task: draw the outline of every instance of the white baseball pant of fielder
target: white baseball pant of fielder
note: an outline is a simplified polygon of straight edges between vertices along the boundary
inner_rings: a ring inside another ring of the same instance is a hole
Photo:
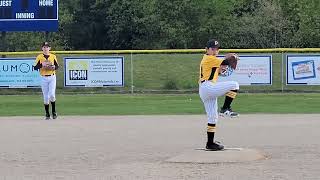
[[[41,88],[42,88],[44,104],[49,104],[49,102],[53,102],[57,99],[55,98],[56,82],[56,75],[52,75],[50,76],[42,76],[41,84]]]

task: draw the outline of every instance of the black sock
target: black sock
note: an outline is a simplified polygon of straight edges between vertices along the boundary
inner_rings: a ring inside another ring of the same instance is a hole
[[[52,108],[52,113],[55,113],[56,112],[55,105],[55,101],[53,102],[51,102]]]
[[[227,96],[225,98],[224,104],[222,108],[223,109],[230,109],[231,108],[231,104],[234,98]],[[233,92],[237,93],[237,90],[230,90]]]
[[[49,111],[49,104],[44,104],[46,114],[50,114]]]
[[[222,108],[223,109],[230,109],[231,104],[233,100],[234,99],[228,96],[226,96],[225,99],[224,104]]]
[[[212,144],[214,142],[214,138],[215,132],[207,132],[207,139],[208,137],[207,142],[208,144]]]
[[[214,142],[214,138],[216,125],[214,124],[209,124],[208,122],[207,133],[207,139],[208,137],[207,142],[208,144],[212,144]]]

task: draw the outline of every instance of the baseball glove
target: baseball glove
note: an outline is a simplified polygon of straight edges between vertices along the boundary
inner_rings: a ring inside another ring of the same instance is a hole
[[[236,69],[238,60],[239,60],[239,56],[235,53],[229,53],[225,55],[225,59],[228,63],[229,66],[234,70]]]
[[[230,76],[233,72],[233,69],[228,65],[224,66],[222,66],[220,67],[219,76],[226,77]]]
[[[53,70],[54,69],[54,65],[52,65],[49,61],[45,61],[42,63],[42,67],[45,69],[49,70]]]

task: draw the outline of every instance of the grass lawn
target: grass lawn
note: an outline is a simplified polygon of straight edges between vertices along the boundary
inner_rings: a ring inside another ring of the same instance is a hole
[[[198,94],[168,95],[150,95],[110,94],[82,95],[65,95],[59,94],[57,97],[57,110],[60,115],[141,115],[164,114],[204,114],[204,108]],[[311,93],[303,94],[255,94],[243,93],[238,95],[233,104],[233,109],[241,113],[319,113],[320,95]],[[44,115],[42,100],[42,96],[40,95],[26,95],[0,96],[0,116],[19,116]],[[220,106],[223,102],[223,98],[219,98],[219,102]]]

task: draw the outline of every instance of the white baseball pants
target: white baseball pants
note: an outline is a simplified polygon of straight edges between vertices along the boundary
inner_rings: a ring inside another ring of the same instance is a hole
[[[40,77],[42,78],[41,86],[43,95],[44,103],[45,104],[49,104],[49,102],[53,102],[57,99],[55,98],[56,82],[56,75],[52,75],[50,76],[44,76]]]
[[[231,90],[237,90],[239,89],[239,85],[237,81],[218,82],[214,83],[210,81],[206,81],[204,82],[199,84],[199,94],[202,101],[204,105],[208,120],[208,123],[212,124],[216,124],[217,123],[219,114],[218,115],[218,110],[217,97],[222,96],[226,93]]]

